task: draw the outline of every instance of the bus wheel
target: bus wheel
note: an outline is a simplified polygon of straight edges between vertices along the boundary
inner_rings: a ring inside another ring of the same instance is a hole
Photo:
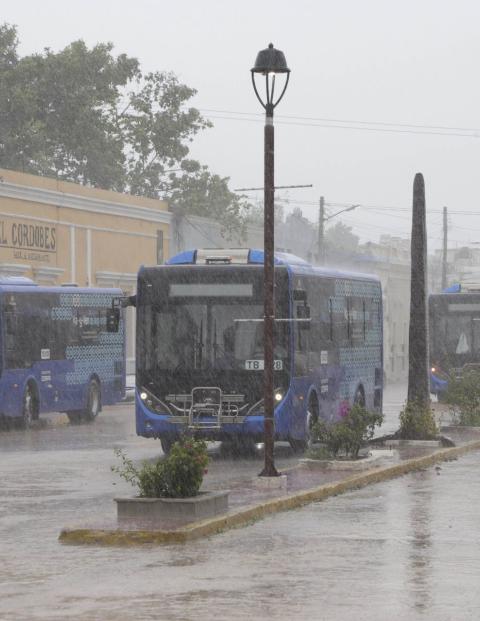
[[[168,456],[174,444],[177,440],[175,437],[169,436],[161,436],[160,439],[162,450],[164,452],[165,456]]]
[[[242,435],[238,435],[233,437],[228,443],[229,451],[233,457],[252,457],[256,455],[256,444],[255,439],[249,436]]]
[[[27,385],[24,394],[23,398],[22,411],[22,426],[26,428],[31,427],[33,421],[37,419],[38,416],[35,391],[31,385]]]
[[[87,407],[82,413],[81,417],[84,421],[89,422],[93,422],[97,416],[100,411],[101,403],[101,397],[100,386],[97,380],[92,380],[89,385],[88,392],[87,403]]]
[[[303,452],[312,447],[314,438],[313,435],[313,431],[314,425],[318,422],[319,414],[319,410],[316,397],[312,396],[309,403],[305,424],[305,438],[300,440],[292,438],[289,438],[289,442],[291,447],[294,452]]]
[[[290,437],[288,441],[289,441],[290,446],[294,452],[295,453],[303,453],[306,449],[306,444],[305,440],[301,440],[295,439]]]

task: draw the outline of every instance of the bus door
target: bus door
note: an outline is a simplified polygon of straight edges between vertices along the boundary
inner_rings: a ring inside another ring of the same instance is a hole
[[[51,321],[49,308],[42,296],[38,301],[36,307],[32,309],[28,319],[25,316],[25,321],[29,323],[30,343],[31,350],[30,355],[33,362],[32,367],[39,388],[40,404],[40,411],[53,411],[58,409],[57,405],[59,398],[59,394],[56,379],[56,373],[54,357],[54,341],[51,329]]]
[[[292,320],[294,328],[294,345],[293,368],[291,385],[293,392],[293,401],[294,405],[290,422],[290,436],[302,438],[305,432],[305,417],[308,406],[307,399],[311,385],[315,384],[313,362],[313,348],[316,341],[316,334],[317,320],[314,308],[313,313],[310,304],[311,297],[303,281],[297,283],[292,292],[293,303],[292,308]]]
[[[53,391],[48,330],[48,322],[45,322],[39,299],[35,299],[36,307],[31,307],[27,295],[11,296],[4,308],[3,316],[4,322],[4,368],[2,382],[5,388],[5,398],[8,414],[19,415],[22,411],[24,384],[31,377],[36,385],[38,392],[40,411],[44,411],[51,408],[54,396]]]
[[[22,396],[21,391],[23,387],[25,372],[25,357],[24,352],[18,338],[19,332],[19,318],[16,311],[16,307],[13,303],[5,304],[2,315],[3,320],[4,358],[3,363],[2,384],[3,392],[2,413],[9,415],[21,415],[22,411]]]
[[[295,334],[295,361],[294,372],[295,382],[299,390],[307,391],[313,388],[319,398],[319,416],[329,418],[332,414],[331,402],[338,389],[338,357],[335,345],[335,332],[334,328],[335,314],[334,300],[330,294],[329,284],[317,279],[304,279],[304,284],[306,291],[306,298],[304,302],[294,300]],[[308,314],[308,322],[304,318],[304,314]]]

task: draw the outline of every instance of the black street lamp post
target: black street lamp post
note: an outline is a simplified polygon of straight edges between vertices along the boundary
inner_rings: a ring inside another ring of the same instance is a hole
[[[254,67],[251,71],[252,81],[255,93],[266,113],[264,132],[264,446],[265,464],[260,476],[268,477],[279,476],[274,464],[274,308],[274,151],[274,137],[273,112],[285,93],[289,79],[290,70],[287,66],[283,52],[275,49],[272,43],[268,48],[259,52]],[[265,76],[266,98],[264,102],[259,94],[255,79],[255,73]],[[285,74],[286,78],[280,96],[275,100],[276,74]]]

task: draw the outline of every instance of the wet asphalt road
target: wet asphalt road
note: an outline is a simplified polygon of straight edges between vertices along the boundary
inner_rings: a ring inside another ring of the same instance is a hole
[[[480,518],[480,452],[431,469],[271,517],[250,526],[181,546],[126,548],[65,547],[56,541],[61,527],[111,521],[114,511],[112,497],[131,493],[131,488],[110,472],[114,446],[123,447],[135,459],[159,456],[159,443],[135,437],[131,406],[118,406],[104,411],[93,426],[70,427],[62,417],[51,417],[51,423],[41,430],[0,432],[2,483],[0,489],[0,617],[1,621],[41,619],[121,620],[158,619],[172,620],[243,619],[342,619],[397,620],[424,619],[447,620],[478,619],[480,615]],[[214,453],[207,480],[211,485],[259,472],[262,458],[240,460]],[[390,424],[394,430],[403,395],[401,388],[386,393],[386,432]],[[286,446],[278,447],[279,467],[296,461]]]

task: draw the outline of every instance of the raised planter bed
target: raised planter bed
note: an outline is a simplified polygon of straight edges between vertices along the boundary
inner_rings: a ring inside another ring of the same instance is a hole
[[[200,519],[207,518],[224,513],[228,510],[228,491],[213,492],[205,491],[193,497],[187,498],[144,498],[140,497],[128,498],[114,498],[117,505],[117,519],[131,519],[153,521],[167,518],[192,519]]]
[[[282,475],[271,477],[258,476],[253,479],[253,484],[257,489],[266,490],[272,490],[284,488],[285,490],[287,487],[287,475],[283,474]]]
[[[419,440],[397,439],[393,439],[391,440],[386,440],[386,444],[390,446],[407,447],[417,447],[434,448],[443,446],[441,440]]]
[[[354,460],[342,458],[329,460],[321,459],[316,459],[306,458],[299,460],[302,466],[309,469],[345,470],[362,471],[374,467],[378,461],[385,459],[393,459],[396,455],[396,451],[392,450],[378,450],[371,450],[369,454]]]

